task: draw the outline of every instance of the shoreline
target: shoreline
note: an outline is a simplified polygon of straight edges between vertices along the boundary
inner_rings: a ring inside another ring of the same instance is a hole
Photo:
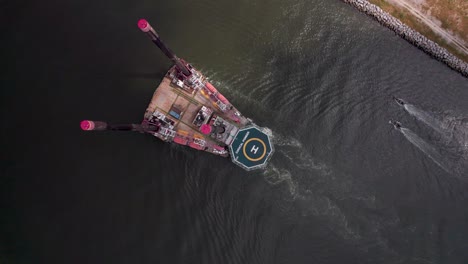
[[[394,32],[399,36],[425,52],[435,59],[444,63],[452,69],[460,73],[465,77],[468,77],[468,64],[448,51],[448,50],[442,47],[438,44],[424,36],[420,33],[406,25],[399,20],[383,10],[379,7],[365,0],[344,0],[342,1],[353,6],[362,12],[373,18],[382,25],[388,28]]]

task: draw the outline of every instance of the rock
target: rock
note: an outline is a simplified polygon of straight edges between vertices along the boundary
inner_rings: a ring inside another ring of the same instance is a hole
[[[344,2],[353,6],[362,12],[372,17],[382,25],[393,31],[398,35],[409,42],[433,57],[434,58],[444,63],[454,70],[460,72],[463,76],[468,77],[468,64],[455,56],[434,42],[428,39],[418,32],[410,28],[394,17],[384,11],[379,7],[364,0],[343,0]]]

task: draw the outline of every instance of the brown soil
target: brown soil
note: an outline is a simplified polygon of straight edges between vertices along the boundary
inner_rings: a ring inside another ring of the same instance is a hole
[[[422,5],[424,10],[428,12],[442,23],[442,27],[448,30],[453,32],[463,39],[468,44],[468,0],[426,0],[424,4]]]
[[[423,12],[426,13],[430,11],[431,16],[440,21],[443,29],[452,34],[463,36],[461,39],[468,43],[468,0],[425,0],[422,5]],[[384,0],[367,0],[370,2],[378,6],[407,25],[448,50],[453,54],[468,63],[468,54],[458,49],[452,44],[448,42],[445,38],[435,33],[432,29],[419,19],[414,16],[406,9],[398,5],[392,4]]]

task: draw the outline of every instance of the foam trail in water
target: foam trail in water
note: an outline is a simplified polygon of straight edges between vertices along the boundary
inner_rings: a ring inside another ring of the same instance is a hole
[[[302,148],[302,144],[297,139],[290,137],[285,137],[275,133],[273,135],[273,142],[275,146],[290,146],[300,148]]]
[[[270,163],[263,172],[263,176],[267,182],[273,185],[283,185],[288,193],[287,198],[284,202],[297,202],[296,205],[299,204],[305,205],[302,212],[303,215],[307,215],[311,214],[318,217],[322,217],[327,219],[327,224],[338,234],[347,239],[359,239],[360,237],[359,232],[349,225],[345,212],[343,212],[338,204],[328,197],[328,195],[333,196],[333,194],[324,195],[320,190],[315,191],[309,190],[304,185],[306,184],[296,177],[297,176],[285,167]],[[288,204],[283,204],[282,207],[288,207]]]
[[[299,198],[302,200],[307,200],[319,193],[322,195],[330,195],[339,200],[352,198],[358,200],[372,203],[373,197],[365,190],[365,186],[362,186],[353,180],[355,178],[343,174],[337,173],[326,164],[313,157],[300,141],[290,136],[283,136],[275,133],[272,140],[275,145],[276,153],[276,158],[272,160],[263,173],[266,180],[272,184],[287,183],[288,188],[293,199]],[[282,160],[276,163],[276,159]]]
[[[405,104],[404,107],[405,109],[408,113],[424,123],[432,128],[444,136],[448,136],[449,135],[447,130],[446,129],[448,128],[444,128],[443,123],[433,115],[429,113],[418,108],[411,104]]]
[[[286,192],[286,199],[278,204],[287,209],[293,204],[300,207],[302,215],[313,215],[318,219],[326,220],[326,226],[336,234],[345,239],[356,242],[361,241],[368,243],[377,244],[385,250],[389,250],[386,239],[381,235],[381,230],[389,228],[398,222],[398,216],[392,212],[388,213],[386,209],[382,209],[372,192],[367,191],[365,186],[356,181],[354,177],[345,174],[337,173],[331,168],[311,155],[298,139],[288,136],[284,136],[274,133],[273,140],[276,150],[276,157],[280,162],[271,161],[263,172],[263,176],[267,182],[273,185],[283,187],[278,189]],[[350,202],[354,208],[378,212],[375,216],[363,219],[348,208]],[[365,225],[361,221],[368,221]],[[381,213],[385,218],[379,217]]]
[[[451,115],[441,115],[443,114],[438,115],[422,110],[411,104],[405,104],[404,107],[408,113],[432,128],[440,134],[446,143],[451,143],[453,142],[457,144],[462,148],[464,152],[468,152],[468,118],[464,117],[458,117]]]
[[[452,173],[450,164],[446,161],[442,155],[431,145],[422,139],[417,135],[409,129],[405,128],[401,128],[400,130],[405,137],[406,138],[414,145],[418,148],[430,158],[440,167],[449,173]]]
[[[462,147],[462,149],[467,157],[468,159],[468,117],[457,117],[449,116],[443,120],[445,122],[452,133],[452,136],[455,141]]]
[[[312,170],[317,170],[320,174],[325,175],[329,175],[330,171],[326,165],[315,160],[313,158],[302,145],[300,141],[292,137],[287,137],[275,134],[273,136],[273,143],[277,148],[277,153],[281,154],[286,158],[295,166],[301,169]]]
[[[303,146],[301,142],[293,137],[281,135],[273,132],[272,141],[275,147],[277,156],[285,162],[280,162],[276,163],[273,159],[263,172],[264,178],[271,184],[275,185],[280,184],[286,184],[290,197],[294,200],[299,199],[303,200],[309,195],[307,192],[307,188],[301,177],[305,171],[306,173],[312,173],[321,177],[328,175],[329,171],[328,167],[324,164],[315,160]],[[302,171],[298,175],[298,170]]]
[[[286,184],[287,187],[290,195],[291,195],[292,199],[303,198],[304,198],[298,191],[298,182],[293,179],[290,171],[284,168],[280,168],[276,167],[273,163],[270,163],[263,172],[263,175],[266,181],[273,185],[281,184],[282,183]]]

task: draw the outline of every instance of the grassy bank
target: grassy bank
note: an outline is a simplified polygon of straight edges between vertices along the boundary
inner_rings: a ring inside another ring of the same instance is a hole
[[[385,11],[398,19],[413,29],[417,31],[429,39],[435,42],[446,49],[453,54],[468,63],[468,55],[460,51],[448,43],[442,38],[435,33],[427,26],[416,18],[408,11],[403,8],[394,6],[390,4],[384,0],[367,0],[370,2],[378,6]],[[451,22],[456,16],[451,16],[447,6],[447,10],[441,11],[439,12],[448,18],[446,19],[441,19],[442,25],[445,28],[451,31],[459,33],[462,32],[467,31],[466,36],[468,36],[468,31],[467,27],[457,27],[457,23]],[[445,6],[440,6],[440,8],[436,8],[433,10],[439,10],[444,9]],[[453,0],[451,1],[457,2],[458,1]],[[462,12],[457,10],[456,12]],[[433,11],[431,8],[431,12]]]

